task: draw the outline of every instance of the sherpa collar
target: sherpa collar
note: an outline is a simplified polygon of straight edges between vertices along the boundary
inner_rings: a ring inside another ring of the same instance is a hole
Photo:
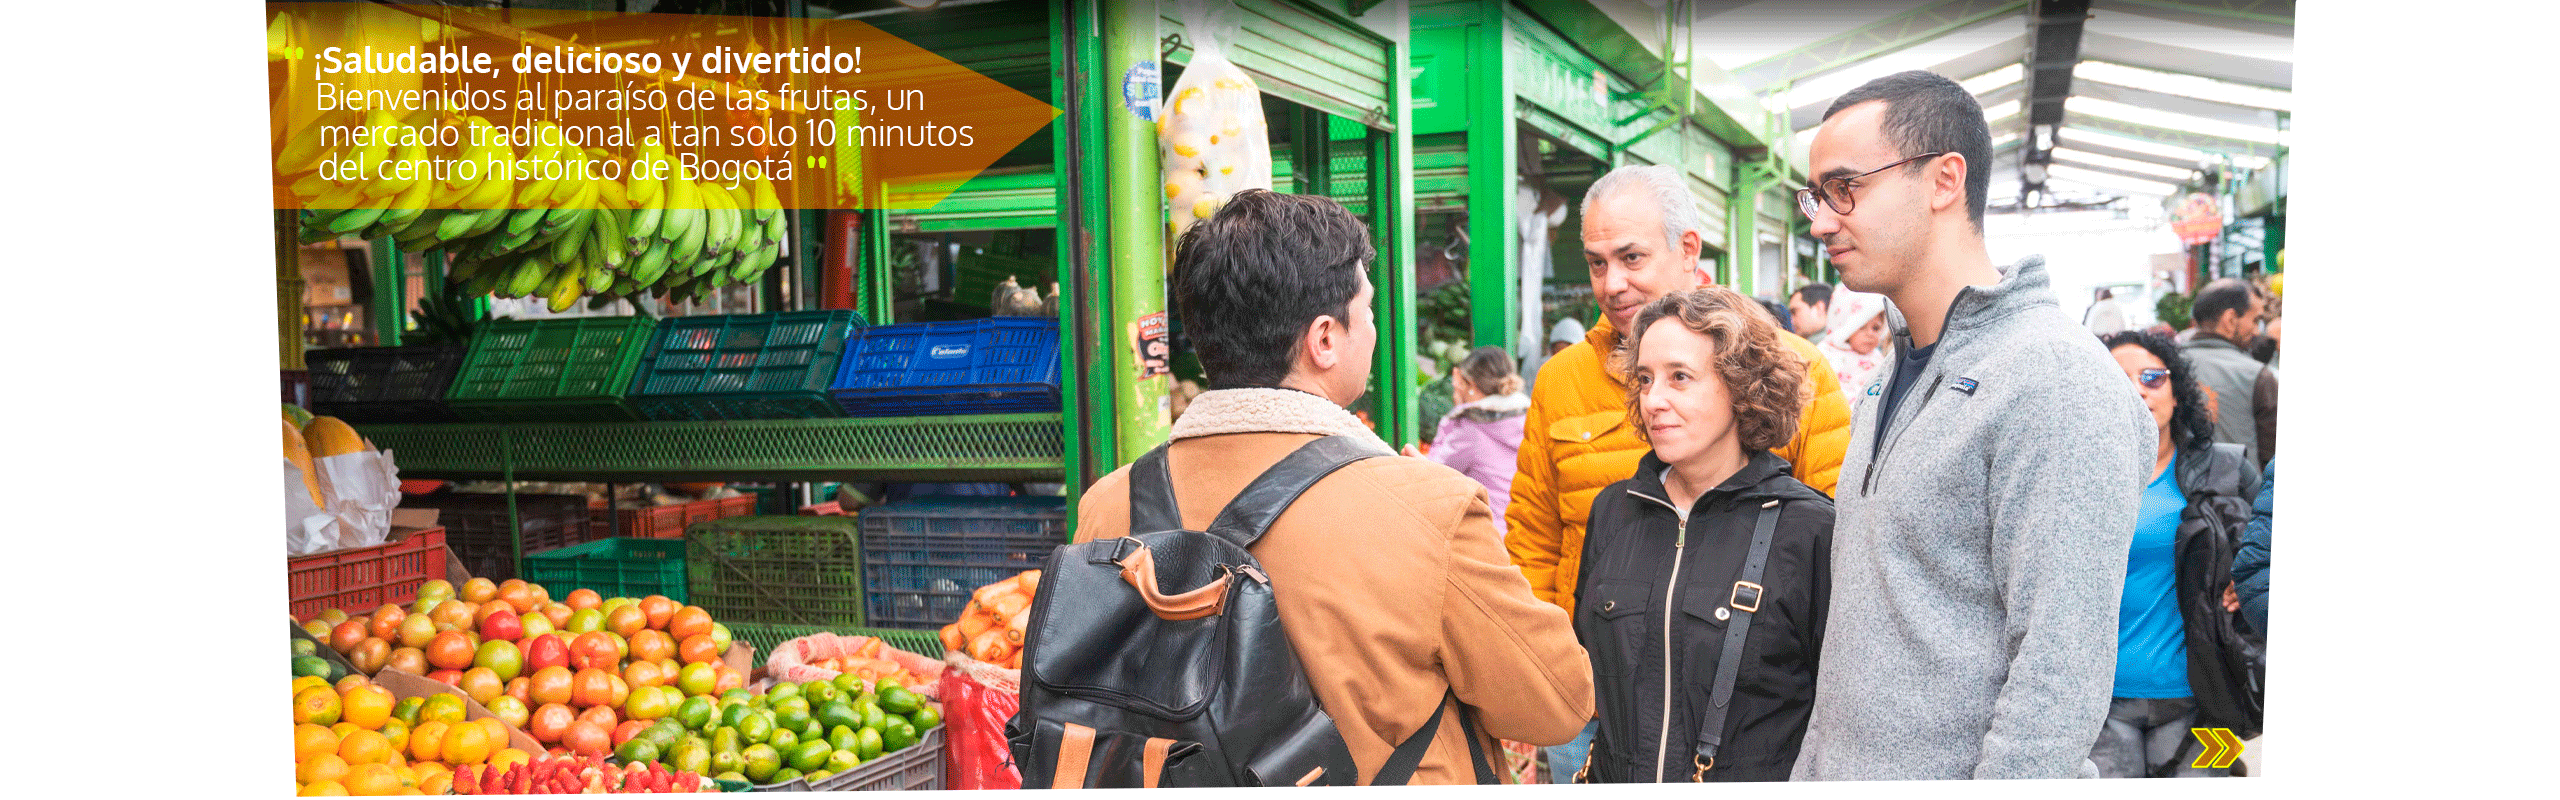
[[[1374,442],[1379,449],[1394,451],[1352,413],[1321,397],[1305,392],[1285,389],[1243,388],[1207,391],[1193,399],[1170,432],[1173,440],[1237,433],[1293,433],[1323,435],[1346,435]]]
[[[1480,422],[1491,422],[1512,417],[1525,415],[1530,405],[1530,399],[1524,394],[1516,394],[1488,396],[1472,402],[1455,406],[1448,416]]]

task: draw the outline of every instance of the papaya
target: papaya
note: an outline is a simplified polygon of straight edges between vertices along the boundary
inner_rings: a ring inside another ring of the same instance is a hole
[[[308,411],[297,405],[290,403],[283,403],[283,415],[298,429],[306,425],[313,419],[313,415]]]
[[[317,416],[303,429],[302,434],[310,448],[312,457],[321,458],[360,452],[366,449],[365,441],[348,425],[335,417]]]
[[[297,467],[315,506],[326,509],[328,505],[318,477],[313,456],[306,443],[303,433],[295,428],[290,421],[285,421],[283,429],[283,449],[285,457]]]

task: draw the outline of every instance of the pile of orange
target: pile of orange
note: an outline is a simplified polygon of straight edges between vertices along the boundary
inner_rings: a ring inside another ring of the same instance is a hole
[[[447,794],[455,765],[524,763],[532,758],[529,752],[507,746],[508,727],[494,717],[466,720],[463,698],[450,693],[399,701],[388,689],[370,683],[362,675],[352,675],[333,686],[313,676],[293,679],[293,743],[299,796],[378,796]]]

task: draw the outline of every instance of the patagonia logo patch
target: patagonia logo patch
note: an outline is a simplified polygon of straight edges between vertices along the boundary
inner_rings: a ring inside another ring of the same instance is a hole
[[[1973,395],[1978,387],[1978,383],[1975,379],[1958,377],[1952,382],[1949,388],[1963,393],[1969,396]]]

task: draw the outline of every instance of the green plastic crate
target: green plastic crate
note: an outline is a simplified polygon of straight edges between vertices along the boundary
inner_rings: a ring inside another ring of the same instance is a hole
[[[859,313],[849,310],[808,311],[667,318],[658,325],[631,390],[630,403],[646,419],[665,421],[730,420],[782,418],[832,418],[844,415],[829,392],[849,335],[866,322]]]
[[[853,517],[751,516],[700,522],[688,527],[685,538],[692,601],[723,623],[791,624],[839,629],[866,625],[861,536],[858,522]]]
[[[831,632],[845,636],[869,636],[884,640],[889,646],[934,658],[942,658],[945,650],[936,632],[855,627],[834,627],[784,624],[734,623],[723,621],[735,640],[748,642],[755,646],[755,665],[761,667],[771,652],[784,642],[820,632]]]
[[[685,542],[672,539],[632,538],[609,538],[526,557],[528,581],[544,585],[554,596],[565,597],[569,591],[579,588],[591,589],[606,597],[642,597],[661,594],[680,603],[690,603]]]
[[[626,398],[658,322],[648,317],[578,317],[487,322],[478,329],[448,395],[447,404],[463,420],[486,422],[551,422],[636,421],[642,418]]]

